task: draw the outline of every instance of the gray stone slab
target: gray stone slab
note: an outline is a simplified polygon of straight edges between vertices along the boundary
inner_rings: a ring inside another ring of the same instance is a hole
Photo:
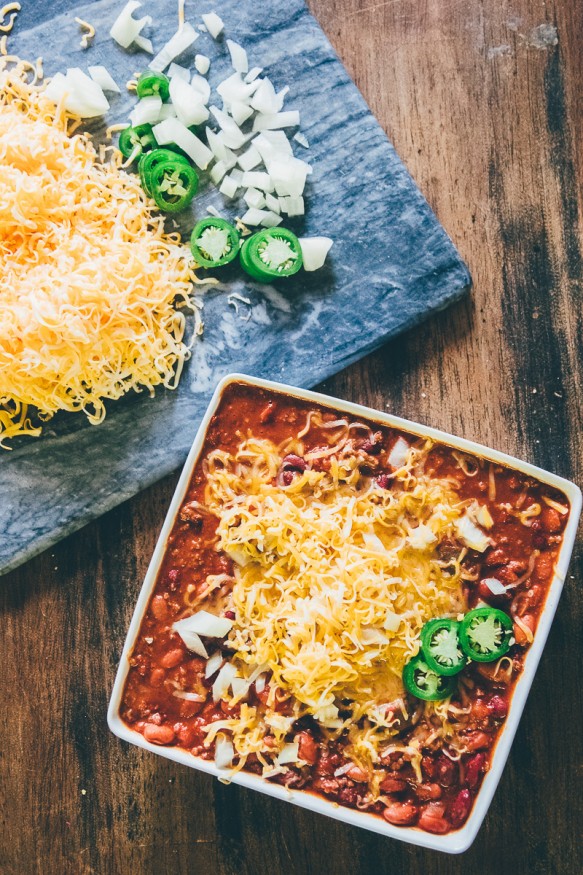
[[[224,283],[204,296],[205,336],[197,345],[176,392],[159,391],[154,399],[137,394],[110,405],[105,423],[94,428],[82,416],[60,415],[47,425],[41,439],[24,439],[0,456],[0,574],[12,569],[182,464],[213,388],[221,376],[236,370],[306,387],[312,386],[461,297],[469,289],[469,272],[302,0],[265,0],[261,3],[222,0],[220,7],[228,35],[246,46],[251,66],[262,66],[277,86],[291,85],[286,107],[299,109],[310,149],[294,144],[295,153],[314,164],[307,194],[307,217],[288,223],[299,234],[333,236],[334,246],[325,269],[268,287],[244,280],[235,268],[227,270]],[[9,47],[25,58],[43,56],[47,75],[69,66],[105,63],[120,84],[148,63],[144,53],[127,54],[110,41],[108,30],[122,4],[121,0],[101,0],[80,7],[71,0],[24,4]],[[157,47],[176,30],[176,0],[146,0],[142,9],[156,19],[155,39]],[[231,70],[226,45],[202,33],[194,48],[212,57],[210,80],[213,86]],[[210,203],[228,217],[237,213],[204,178],[194,209],[200,218]],[[112,101],[107,123],[126,120],[133,98],[126,91]],[[96,25],[97,37],[90,51],[81,51],[76,15]],[[196,12],[213,8],[187,3],[187,18],[197,24]],[[192,214],[180,218],[182,230],[192,228]],[[249,300],[248,304],[227,298],[233,292]],[[92,125],[96,138],[103,136],[103,126]]]

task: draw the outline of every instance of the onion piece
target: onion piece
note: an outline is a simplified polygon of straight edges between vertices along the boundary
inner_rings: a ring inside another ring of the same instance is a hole
[[[213,701],[216,702],[225,697],[233,679],[237,674],[237,668],[228,662],[226,662],[221,668],[214,683],[213,682],[212,689]]]
[[[225,176],[219,189],[220,193],[226,196],[227,198],[232,199],[235,197],[239,187],[235,180],[233,180],[231,176]]]
[[[195,54],[194,64],[195,68],[200,75],[206,75],[210,67],[210,59],[206,55],[200,54]]]
[[[280,214],[269,210],[263,218],[260,223],[262,227],[271,228],[276,227],[282,223],[283,219]]]
[[[220,734],[216,737],[215,748],[215,753],[214,757],[215,765],[218,769],[232,768],[233,758],[235,754],[233,743]]]
[[[173,696],[183,700],[188,701],[202,703],[206,701],[206,696],[203,696],[197,693],[175,689],[172,694]]]
[[[114,22],[110,30],[110,37],[122,47],[127,48],[134,42],[144,27],[152,23],[151,16],[146,16],[141,19],[135,19],[131,16],[142,4],[137,0],[129,0]]]
[[[306,149],[309,148],[309,142],[305,136],[301,132],[297,132],[293,137],[293,139]]]
[[[246,121],[253,115],[253,110],[248,105],[241,101],[233,101],[230,106],[230,112],[233,118],[238,125],[242,125]]]
[[[201,15],[205,27],[212,38],[216,40],[224,28],[224,21],[214,12]]]
[[[289,111],[266,114],[259,114],[254,121],[253,127],[253,131],[276,130],[288,127],[292,127],[299,126],[300,122],[300,113],[296,110],[289,110]]]
[[[248,102],[253,94],[255,89],[255,85],[245,83],[237,71],[218,84],[217,91],[225,103],[230,104],[235,101]]]
[[[174,624],[172,628],[180,637],[187,648],[191,651],[204,658],[209,657],[205,647],[198,634],[194,631],[190,630],[184,620],[181,620]],[[185,619],[190,620],[190,618]]]
[[[240,699],[244,697],[247,693],[250,685],[247,679],[238,677],[234,677],[231,682],[231,687],[233,694],[234,698]]]
[[[162,104],[158,117],[155,121],[158,122],[164,121],[165,119],[172,118],[177,118],[176,108],[170,103],[167,104]]]
[[[391,613],[387,612],[383,623],[383,628],[389,632],[396,633],[400,627],[401,621],[401,617],[395,613]]]
[[[251,226],[256,226],[261,225],[264,219],[269,216],[269,211],[264,210],[252,207],[246,211],[244,215],[241,217],[241,221],[246,225]]]
[[[265,198],[262,192],[254,188],[248,188],[243,196],[245,201],[249,207],[261,210],[266,204]]]
[[[157,122],[162,108],[162,101],[160,95],[152,95],[143,98],[136,104],[129,117],[133,127],[148,123],[149,124]]]
[[[43,93],[48,99],[57,104],[62,100],[66,110],[83,118],[92,118],[104,115],[109,110],[109,103],[101,88],[97,83],[78,68],[69,68],[65,74],[57,73],[47,84]]]
[[[261,694],[265,690],[266,684],[266,676],[263,672],[255,679],[255,687],[257,694]]]
[[[209,112],[203,103],[202,96],[190,84],[179,77],[173,77],[170,81],[170,98],[176,110],[177,117],[187,128],[193,125],[198,125],[207,121],[209,117]]]
[[[196,632],[200,635],[210,637],[222,638],[226,636],[233,626],[233,621],[225,617],[221,617],[203,610],[201,610],[184,620],[180,620],[175,626],[181,623],[185,623],[184,627]]]
[[[267,208],[278,215],[281,213],[281,207],[279,201],[280,200],[269,193],[265,193],[265,204]]]
[[[477,526],[466,514],[454,523],[458,535],[463,544],[469,548],[483,553],[490,545],[490,540],[483,530]]]
[[[262,160],[260,153],[252,143],[242,154],[238,156],[237,161],[238,165],[244,172],[248,172],[252,170],[260,164]]]
[[[191,74],[189,69],[174,62],[172,62],[168,69],[168,75],[171,79],[175,77],[180,78],[190,84]]]
[[[243,185],[246,187],[250,187],[258,189],[262,191],[271,193],[274,189],[273,183],[268,173],[258,171],[248,171],[243,174]]]
[[[273,115],[278,113],[281,109],[283,105],[283,97],[277,97],[274,86],[269,78],[261,79],[250,102],[253,109],[260,113],[267,115]]]
[[[392,447],[388,457],[388,462],[390,466],[396,469],[402,468],[406,463],[409,454],[410,448],[409,444],[401,437],[399,437]]]
[[[312,238],[299,238],[300,245],[302,252],[304,270],[309,272],[322,268],[328,253],[333,244],[333,239],[326,237],[314,237]]]
[[[199,75],[194,75],[192,78],[190,83],[192,88],[201,95],[203,103],[207,105],[210,98],[211,89],[207,80],[203,77]]]
[[[246,141],[246,137],[241,131],[236,122],[225,113],[217,107],[211,105],[209,108],[223,132],[229,136],[222,138],[224,143],[231,148],[236,149],[240,148]]]
[[[222,140],[211,128],[207,127],[205,129],[208,144],[214,156],[217,160],[227,162],[227,149]]]
[[[210,170],[210,177],[212,181],[215,185],[218,185],[228,172],[228,168],[226,162],[220,159]]]
[[[239,44],[227,38],[226,42],[231,58],[232,65],[236,72],[243,74],[247,73],[249,68],[247,54],[244,48]]]
[[[149,64],[149,68],[156,72],[163,72],[175,58],[179,56],[191,46],[199,36],[199,35],[188,21],[176,32]]]
[[[279,198],[279,202],[282,212],[286,212],[289,217],[300,216],[305,214],[304,198],[301,196],[293,197],[289,196]]]
[[[134,40],[134,45],[146,52],[153,55],[154,53],[153,45],[151,39],[145,37],[138,33]]]
[[[298,761],[299,757],[299,742],[294,742],[285,744],[277,757],[277,762],[280,764],[294,763]]]
[[[249,71],[245,77],[245,82],[249,83],[254,82],[264,69],[260,67],[254,67]]]
[[[159,123],[153,129],[154,135],[159,145],[165,145],[173,143],[179,146],[193,161],[201,170],[205,170],[213,157],[211,150],[178,119],[169,118]]]
[[[92,80],[97,83],[104,92],[106,91],[118,93],[121,93],[119,87],[105,66],[99,65],[94,66],[89,66],[88,69],[89,74]]]
[[[487,578],[482,581],[487,587],[494,596],[507,594],[507,588],[502,582],[495,578]]]
[[[269,161],[268,166],[269,174],[273,182],[275,190],[279,196],[285,196],[298,197],[302,196],[305,186],[307,176],[311,171],[311,167],[305,162],[291,156],[283,156]]]
[[[224,659],[221,651],[217,651],[211,655],[208,660],[205,669],[205,679],[208,679],[220,669],[223,663]]]

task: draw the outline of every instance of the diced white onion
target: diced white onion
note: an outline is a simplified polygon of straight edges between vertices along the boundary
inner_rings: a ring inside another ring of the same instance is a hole
[[[401,617],[394,613],[387,613],[384,620],[383,625],[384,629],[389,632],[396,633],[400,627],[401,621]]]
[[[429,546],[436,542],[437,538],[436,536],[428,525],[420,522],[417,527],[409,530],[409,534],[407,538],[409,545],[415,549],[425,550]]]
[[[205,170],[213,157],[212,151],[179,120],[170,118],[161,122],[153,128],[154,135],[159,145],[165,145],[173,143],[179,146],[193,161],[200,169]]]
[[[141,19],[135,19],[131,16],[142,4],[137,0],[129,0],[120,13],[113,24],[110,30],[110,35],[118,44],[124,48],[128,48],[135,40],[145,26],[151,24],[152,20],[150,16],[146,16]]]
[[[249,207],[261,210],[266,204],[265,198],[262,192],[254,188],[248,188],[244,195],[244,199]]]
[[[244,173],[243,178],[243,185],[246,187],[250,187],[258,189],[265,192],[273,192],[274,186],[269,174],[259,171],[249,171]]]
[[[214,12],[201,15],[205,26],[210,35],[215,39],[220,35],[224,28],[224,23],[220,17]]]
[[[233,167],[230,174],[231,178],[236,182],[238,186],[242,186],[243,182],[243,178],[244,174],[239,168]],[[237,156],[232,156],[235,157]]]
[[[265,203],[268,209],[275,213],[279,215],[281,212],[281,207],[278,198],[269,193],[265,193]]]
[[[309,142],[305,136],[300,132],[298,132],[294,135],[293,139],[297,141],[299,144],[305,148],[309,148]]]
[[[172,62],[169,67],[168,72],[168,76],[171,78],[178,77],[189,83],[191,78],[191,74],[189,69],[174,62]]]
[[[210,59],[206,56],[202,54],[195,54],[194,64],[195,68],[200,75],[206,75],[210,67]]]
[[[245,81],[248,83],[254,82],[264,69],[260,67],[253,67],[247,74],[245,77]]]
[[[211,128],[207,127],[205,130],[209,147],[217,160],[223,160],[226,164],[227,154],[227,150],[222,140]]]
[[[402,468],[408,458],[410,447],[408,443],[403,438],[399,437],[393,446],[388,457],[388,462],[390,466],[396,469]]]
[[[190,84],[179,77],[173,77],[170,81],[170,98],[175,109],[179,120],[187,127],[201,124],[208,120],[209,116],[209,110],[203,105],[202,96]]]
[[[272,180],[276,191],[279,196],[286,196],[297,197],[302,196],[305,186],[307,176],[311,169],[309,165],[299,159],[289,156],[282,156],[272,160],[268,163],[269,174]]]
[[[206,701],[206,697],[201,695],[197,693],[175,689],[172,694],[175,697],[183,700],[201,703]]]
[[[237,183],[229,176],[225,176],[219,189],[220,193],[224,195],[230,199],[234,198],[237,192],[239,187]]]
[[[129,117],[132,125],[135,127],[146,123],[151,124],[157,122],[162,106],[162,101],[160,95],[152,95],[143,98],[136,104]]]
[[[495,578],[488,578],[481,581],[486,585],[493,595],[502,595],[507,593],[506,586],[502,582]]]
[[[241,125],[250,118],[254,111],[246,104],[241,101],[233,101],[230,106],[230,112],[233,118],[238,125]]]
[[[177,623],[174,623],[172,628],[181,638],[187,648],[203,658],[207,658],[208,656],[206,649],[197,632],[191,630],[188,626],[187,620],[192,618],[186,618],[186,620],[177,621]]]
[[[299,742],[294,742],[285,744],[277,757],[277,762],[280,764],[294,763],[298,761],[299,757]]]
[[[267,77],[260,80],[253,96],[250,101],[251,106],[259,113],[267,115],[275,115],[281,110],[283,103],[283,97],[278,97],[272,83]]]
[[[374,644],[378,644],[382,645],[387,644],[389,640],[385,634],[378,629],[371,627],[364,627],[361,629],[360,638],[362,643],[366,645]]]
[[[207,105],[210,97],[211,90],[208,81],[203,77],[199,75],[194,75],[191,80],[191,87],[201,95],[204,104]]]
[[[241,45],[227,38],[227,45],[231,58],[232,66],[238,73],[245,74],[248,72],[248,60],[246,51]]]
[[[222,217],[220,213],[214,206],[210,205],[206,208],[209,214],[214,216],[218,218]]]
[[[153,45],[151,39],[145,37],[138,33],[134,40],[134,45],[146,52],[153,55],[154,53]]]
[[[205,678],[208,679],[219,670],[222,665],[223,661],[223,657],[221,651],[215,651],[209,658],[206,664],[205,671]]]
[[[215,185],[218,185],[227,173],[228,169],[226,162],[222,160],[218,160],[210,170],[210,177],[212,181]]]
[[[65,75],[58,73],[50,80],[43,92],[45,96],[56,104],[63,100],[65,109],[83,118],[91,118],[103,115],[109,110],[109,103],[103,92],[102,88],[79,68],[69,68]]]
[[[266,114],[259,114],[254,121],[253,127],[253,131],[276,130],[284,128],[298,126],[300,123],[300,113],[296,110],[289,110],[289,111]]]
[[[235,101],[240,101],[247,104],[255,89],[255,85],[246,83],[242,79],[240,73],[236,72],[220,82],[217,87],[217,91],[225,103],[230,104]]]
[[[478,524],[482,525],[485,528],[490,528],[493,526],[494,522],[492,517],[487,506],[483,505],[478,507],[475,513],[475,517]]]
[[[227,635],[233,625],[233,621],[225,617],[221,617],[203,610],[201,610],[184,620],[178,621],[178,623],[184,623],[187,629],[194,631],[201,636],[222,638]],[[189,624],[186,626],[187,620]]]
[[[304,215],[305,211],[304,200],[302,196],[294,197],[287,197],[279,198],[279,203],[281,210],[286,213],[291,217]]]
[[[190,23],[186,22],[171,38],[149,64],[149,68],[156,72],[163,72],[175,58],[179,56],[191,46],[199,36]]]
[[[215,758],[214,756],[215,766],[219,769],[231,768],[233,759],[235,753],[233,743],[220,734],[216,737],[215,748]]]
[[[239,699],[244,697],[247,693],[249,688],[249,681],[243,678],[234,677],[231,682],[231,687],[233,694],[233,696]]]
[[[266,675],[262,673],[256,678],[255,683],[255,687],[257,694],[261,694],[265,690],[266,684]]]
[[[465,515],[455,522],[455,527],[460,538],[464,545],[479,552],[484,552],[490,545],[490,540],[480,527],[475,525],[473,521],[466,515]]]
[[[208,107],[222,130],[227,136],[222,138],[226,145],[233,149],[238,149],[245,143],[247,139],[233,119],[229,117],[226,113],[215,106]]]
[[[281,130],[267,130],[258,135],[263,140],[270,144],[276,151],[293,157],[293,150],[291,145],[285,132]]]
[[[256,147],[252,144],[238,157],[237,162],[243,171],[247,172],[250,171],[261,163],[262,159],[260,154]]]
[[[162,104],[160,111],[156,120],[156,122],[160,122],[166,119],[171,118],[176,118],[176,110],[174,106],[170,103],[166,104]]]
[[[271,211],[267,211],[267,214],[263,218],[260,223],[262,227],[271,228],[275,227],[281,224],[283,220],[281,216],[276,213]]]
[[[233,679],[237,673],[237,668],[227,661],[220,670],[215,681],[212,686],[213,701],[216,702],[225,697]]]
[[[119,87],[105,66],[99,65],[95,66],[89,66],[88,69],[89,74],[93,81],[97,83],[104,92],[106,91],[120,93],[120,89]]]
[[[249,208],[241,218],[241,220],[245,225],[252,226],[259,226],[265,218],[269,215],[269,211],[256,208]]]

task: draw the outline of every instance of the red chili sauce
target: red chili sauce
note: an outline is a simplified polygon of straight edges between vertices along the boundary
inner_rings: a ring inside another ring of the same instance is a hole
[[[487,531],[493,545],[482,553],[469,550],[463,561],[467,611],[480,601],[504,610],[513,618],[515,642],[503,671],[494,663],[471,663],[463,672],[474,682],[451,700],[464,713],[459,718],[467,750],[458,760],[448,757],[440,742],[423,746],[432,729],[422,716],[415,726],[405,724],[398,738],[405,742],[416,739],[422,744],[421,783],[403,754],[389,753],[374,768],[381,772],[383,801],[367,802],[368,779],[358,767],[335,776],[348,761],[343,753],[345,740],[326,741],[315,720],[302,717],[289,736],[299,742],[299,755],[306,765],[289,769],[271,780],[322,795],[332,801],[381,816],[393,824],[418,827],[429,832],[443,834],[460,827],[468,817],[508,711],[514,685],[520,672],[547,595],[568,515],[568,502],[563,494],[519,472],[466,455],[463,471],[451,447],[435,444],[425,468],[439,477],[452,476],[459,482],[460,499],[475,498],[488,509],[495,524]],[[217,520],[190,503],[203,500],[205,479],[201,460],[215,447],[233,452],[247,433],[279,443],[303,429],[309,410],[319,410],[324,422],[346,416],[332,409],[236,383],[228,387],[213,418],[182,507],[171,532],[161,570],[130,659],[130,669],[120,708],[122,720],[154,744],[178,746],[207,761],[214,757],[214,746],[204,748],[205,727],[232,714],[227,701],[214,702],[210,691],[214,678],[204,679],[206,660],[189,652],[171,625],[184,614],[185,596],[202,587],[208,574],[233,573],[232,560],[215,549]],[[391,488],[387,457],[399,434],[413,444],[420,438],[369,421],[373,437],[354,437],[354,451],[362,458],[361,471],[384,488]],[[307,453],[329,442],[329,430],[312,428],[304,439]],[[541,513],[523,524],[513,513],[537,503]],[[510,588],[496,597],[483,581],[494,578]],[[247,701],[251,704],[266,703],[268,686],[259,695],[252,684]],[[199,691],[199,702],[175,697],[175,689]],[[251,754],[244,769],[261,774],[260,764]],[[459,553],[460,544],[440,544],[441,553]],[[294,472],[283,471],[283,489]],[[563,509],[547,505],[545,498]]]

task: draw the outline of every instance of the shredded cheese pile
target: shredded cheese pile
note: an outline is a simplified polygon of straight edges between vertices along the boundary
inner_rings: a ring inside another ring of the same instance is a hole
[[[251,437],[241,443],[234,455],[218,449],[207,456],[205,506],[219,517],[217,550],[225,551],[236,563],[232,598],[236,619],[228,640],[236,655],[230,660],[241,677],[248,677],[260,667],[270,673],[270,698],[266,716],[245,704],[240,717],[211,724],[207,742],[221,730],[229,730],[239,756],[261,752],[266,731],[274,735],[273,754],[282,749],[294,720],[309,713],[334,737],[347,729],[354,760],[366,764],[378,762],[380,749],[398,732],[396,717],[407,716],[401,677],[404,664],[418,652],[421,626],[435,616],[455,616],[464,609],[460,574],[463,551],[453,560],[441,558],[437,548],[444,537],[456,537],[455,525],[467,507],[446,480],[435,479],[424,473],[424,461],[432,444],[410,449],[408,461],[396,474],[392,489],[381,489],[372,478],[360,474],[360,460],[348,449],[321,453],[330,459],[330,471],[305,470],[284,488],[273,484],[285,453],[291,450]],[[275,712],[275,702],[288,697],[292,715],[285,717]],[[429,704],[439,724],[448,721],[442,703]],[[291,452],[304,452],[300,441]]]
[[[185,317],[175,306],[193,306],[191,257],[177,234],[165,234],[163,218],[152,213],[137,176],[126,174],[113,162],[101,163],[88,135],[69,135],[68,128],[77,121],[43,97],[42,88],[25,82],[24,63],[12,70],[0,70],[0,447],[8,437],[40,434],[27,415],[31,406],[44,421],[60,410],[85,412],[91,423],[99,423],[105,416],[104,399],[117,399],[132,389],[153,391],[157,384],[174,389],[190,349],[184,341]],[[197,315],[195,333],[202,327]]]

